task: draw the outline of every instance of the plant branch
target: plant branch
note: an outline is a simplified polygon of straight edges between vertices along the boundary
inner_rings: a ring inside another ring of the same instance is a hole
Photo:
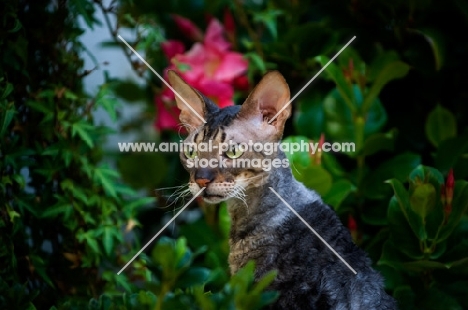
[[[103,5],[102,0],[94,0],[94,4],[95,2],[101,10],[103,14],[105,22],[110,33],[115,42],[117,42],[121,48],[124,54],[128,60],[132,68],[138,75],[138,76],[142,77],[145,71],[140,70],[138,65],[136,61],[131,59],[132,53],[123,45],[121,43],[118,39],[118,31],[119,27],[117,22],[115,27],[113,27],[108,14],[110,13],[114,13],[112,4],[107,8]]]

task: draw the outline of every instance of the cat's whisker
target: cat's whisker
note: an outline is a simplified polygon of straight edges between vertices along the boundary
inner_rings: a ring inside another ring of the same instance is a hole
[[[245,206],[246,206],[248,212],[249,210],[246,200],[245,188],[241,185],[239,184],[235,184],[235,185],[231,193],[230,192],[230,197],[236,198],[242,201]]]
[[[186,184],[177,186],[170,187],[166,187],[154,189],[154,191],[158,191],[162,190],[173,189],[175,188],[176,189],[182,188],[186,186]]]
[[[174,205],[176,205],[180,198],[181,199],[182,199],[189,195],[189,192],[185,192],[179,195],[169,204],[164,207],[160,208],[162,209],[166,209]],[[175,211],[178,209],[176,208],[174,208],[174,210],[171,211]]]
[[[188,187],[186,183],[185,185],[183,185],[178,188],[166,199],[169,201],[170,201],[172,197],[175,197],[173,201],[172,201],[167,205],[164,207],[160,207],[163,209],[169,208],[170,207],[178,202],[179,200],[180,199],[185,197],[191,193],[189,188]]]
[[[290,164],[293,169],[300,175],[302,175],[298,169],[296,167],[293,162],[294,161],[290,161]]]
[[[195,130],[195,127],[187,123],[182,122],[178,124],[179,129],[178,130],[179,138],[180,136],[180,130],[183,128],[181,127],[185,127],[188,131],[190,131],[189,129],[193,130],[194,128]]]

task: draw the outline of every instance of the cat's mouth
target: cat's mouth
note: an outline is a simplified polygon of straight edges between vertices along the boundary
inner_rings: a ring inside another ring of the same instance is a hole
[[[210,204],[216,204],[227,200],[232,197],[233,191],[232,183],[231,186],[227,186],[228,184],[220,184],[214,183],[208,185],[205,189],[199,196],[206,202]],[[201,187],[194,182],[189,183],[190,190],[194,195],[200,191]]]
[[[227,197],[221,195],[217,195],[209,193],[205,193],[202,197],[203,198],[205,202],[207,202],[211,204],[215,204],[223,201],[226,200]]]

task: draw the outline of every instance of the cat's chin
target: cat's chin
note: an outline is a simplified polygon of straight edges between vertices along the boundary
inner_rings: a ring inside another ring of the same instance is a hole
[[[214,196],[204,196],[203,199],[206,203],[211,204],[217,204],[221,202],[226,200],[227,198],[228,197]]]

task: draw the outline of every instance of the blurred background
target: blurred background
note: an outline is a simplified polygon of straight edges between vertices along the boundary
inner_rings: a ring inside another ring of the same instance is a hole
[[[331,1],[273,0],[196,1],[106,0],[4,0],[0,5],[0,168],[1,177],[0,228],[0,309],[260,309],[275,300],[277,294],[265,289],[274,278],[273,274],[254,284],[252,263],[232,277],[227,266],[230,221],[225,205],[210,206],[197,199],[120,274],[116,274],[192,197],[186,192],[188,177],[175,152],[120,152],[118,142],[177,142],[187,134],[179,123],[173,94],[149,68],[117,37],[122,36],[162,77],[171,68],[221,107],[242,103],[265,72],[278,69],[285,77],[294,96],[354,35],[356,39],[293,101],[293,114],[286,124],[284,141],[354,142],[356,152],[306,153],[288,154],[296,178],[321,195],[348,228],[356,244],[364,249],[385,278],[386,289],[397,299],[400,309],[468,309],[468,130],[468,2],[461,0],[436,1],[426,0],[398,1],[336,0]]]

